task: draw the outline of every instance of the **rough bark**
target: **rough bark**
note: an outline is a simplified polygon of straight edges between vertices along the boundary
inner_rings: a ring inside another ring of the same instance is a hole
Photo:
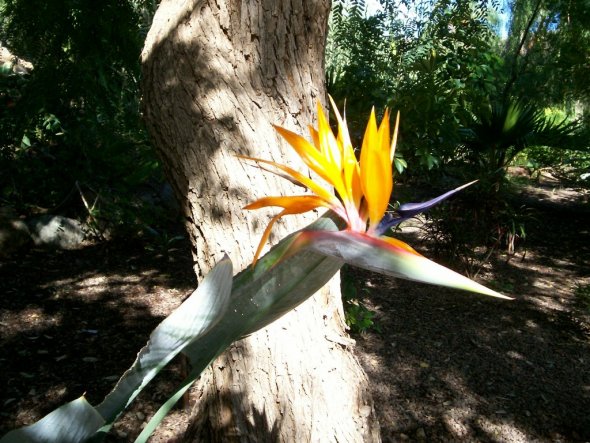
[[[323,57],[330,0],[186,0],[163,0],[155,16],[142,56],[145,119],[170,180],[181,202],[192,247],[195,271],[200,278],[227,252],[238,270],[247,266],[272,212],[247,212],[242,207],[259,196],[298,193],[286,182],[242,163],[234,155],[240,153],[287,163],[302,167],[301,163],[277,136],[271,125],[277,124],[303,134],[313,120],[316,100],[324,100],[324,72]],[[332,441],[351,442],[380,440],[366,377],[351,351],[351,342],[345,335],[337,277],[327,287],[301,306],[267,328],[235,344],[211,366],[191,395],[196,402],[187,441],[287,441]],[[309,221],[302,217],[294,217],[278,224],[270,241],[276,241]]]

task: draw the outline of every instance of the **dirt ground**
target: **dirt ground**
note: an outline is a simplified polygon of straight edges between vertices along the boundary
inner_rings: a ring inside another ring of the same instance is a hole
[[[480,281],[516,298],[510,302],[383,277],[363,271],[355,271],[366,290],[365,302],[375,313],[380,332],[371,331],[355,336],[357,356],[369,375],[384,441],[579,442],[590,441],[590,328],[589,311],[576,303],[576,287],[590,284],[590,213],[587,193],[561,187],[549,181],[542,186],[523,188],[522,200],[534,210],[534,221],[528,225],[526,245],[509,258],[503,252],[492,257],[492,265],[479,275]],[[13,428],[36,421],[54,408],[85,393],[90,403],[99,403],[129,366],[155,326],[191,292],[195,283],[187,244],[168,251],[149,251],[138,243],[94,245],[78,251],[48,251],[33,249],[0,263],[0,435]],[[179,380],[177,363],[156,378],[112,431],[108,441],[129,442]],[[179,407],[169,416],[152,441],[171,441],[181,436],[189,414]],[[410,229],[401,234],[420,250],[419,231]]]

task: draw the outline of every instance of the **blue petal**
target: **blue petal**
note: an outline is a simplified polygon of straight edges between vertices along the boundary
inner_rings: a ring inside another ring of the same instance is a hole
[[[389,229],[401,223],[402,222],[430,209],[434,206],[451,196],[476,182],[477,180],[461,186],[426,202],[418,203],[408,203],[400,205],[395,214],[386,214],[378,226],[376,231],[378,235],[382,235]]]

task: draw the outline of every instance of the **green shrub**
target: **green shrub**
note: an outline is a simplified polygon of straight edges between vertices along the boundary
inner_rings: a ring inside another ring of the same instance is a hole
[[[90,218],[97,229],[105,224],[127,232],[137,232],[161,219],[155,208],[137,197],[138,189],[147,183],[162,181],[163,175],[158,161],[149,142],[139,111],[139,56],[142,43],[155,3],[141,0],[109,0],[97,2],[89,0],[1,0],[0,38],[13,53],[33,64],[28,73],[16,73],[3,67],[0,73],[0,101],[10,104],[0,109],[0,203],[8,203],[22,213],[40,210],[57,211],[71,215]]]
[[[363,298],[369,294],[369,290],[365,287],[362,287],[357,278],[354,274],[354,270],[348,266],[344,266],[341,273],[341,289],[346,322],[352,333],[363,333],[372,330],[380,332],[380,326],[374,322],[375,312],[369,309],[363,302]]]

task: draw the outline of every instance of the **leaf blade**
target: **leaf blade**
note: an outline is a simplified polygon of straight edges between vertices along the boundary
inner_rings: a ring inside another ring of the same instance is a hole
[[[56,409],[35,423],[9,432],[0,439],[0,443],[45,443],[49,442],[70,443],[78,443],[86,440],[96,434],[105,423],[104,419],[96,410],[93,406],[88,403],[84,396],[83,396]]]
[[[147,384],[171,359],[199,337],[205,334],[218,323],[228,307],[231,290],[233,269],[230,259],[226,257],[217,264],[188,299],[171,314],[151,333],[149,343],[140,351],[136,360],[130,369],[123,375],[114,388],[96,408],[108,422],[112,422],[129,404]]]

